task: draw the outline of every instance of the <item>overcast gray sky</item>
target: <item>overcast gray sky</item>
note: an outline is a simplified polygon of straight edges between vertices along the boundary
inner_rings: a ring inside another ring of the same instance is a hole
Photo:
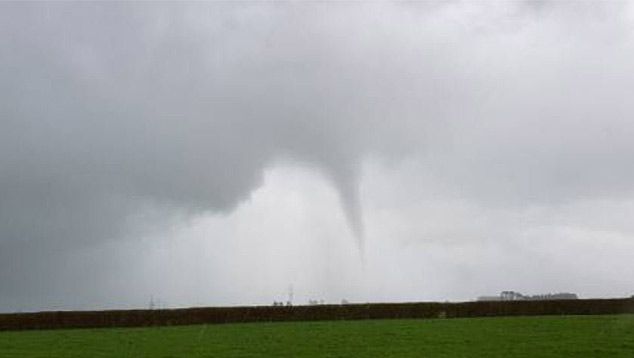
[[[508,289],[530,294],[567,291],[586,297],[618,297],[634,295],[634,7],[628,2],[439,1],[435,2],[402,2],[0,3],[0,311],[147,307],[151,299],[165,306],[267,304],[285,299],[292,285],[296,304],[315,299],[336,302],[467,300]]]

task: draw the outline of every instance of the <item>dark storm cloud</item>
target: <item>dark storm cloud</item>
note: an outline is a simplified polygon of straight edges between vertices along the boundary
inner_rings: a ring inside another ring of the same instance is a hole
[[[48,268],[64,258],[56,252],[70,253],[83,246],[124,236],[129,216],[149,204],[192,213],[208,211],[225,212],[233,208],[260,184],[262,168],[280,158],[304,161],[320,167],[339,189],[354,231],[361,236],[360,214],[355,184],[361,145],[355,129],[339,110],[356,97],[352,87],[340,87],[340,73],[329,64],[329,43],[322,38],[320,23],[297,34],[298,22],[286,11],[257,6],[205,5],[201,8],[144,4],[3,4],[2,75],[3,115],[0,222],[2,229],[2,281],[5,294],[50,281],[60,270]]]
[[[530,202],[559,203],[590,196],[628,196],[632,195],[631,140],[634,129],[630,122],[634,84],[631,11],[624,5],[532,3],[484,4],[452,2],[447,4],[217,3],[196,4],[114,3],[0,4],[0,125],[0,309],[29,295],[50,295],[99,278],[98,272],[82,275],[70,284],[68,274],[86,269],[72,257],[83,249],[132,236],[134,228],[168,226],[175,217],[230,212],[262,183],[263,170],[280,161],[307,164],[316,168],[336,187],[349,225],[360,241],[364,234],[358,184],[364,158],[374,155],[388,161],[407,157],[419,161],[426,175],[418,184],[447,189],[482,204],[525,205]]]

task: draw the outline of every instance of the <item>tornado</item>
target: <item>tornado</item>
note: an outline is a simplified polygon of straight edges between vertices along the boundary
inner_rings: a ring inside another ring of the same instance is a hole
[[[365,247],[365,229],[363,221],[362,206],[360,201],[359,184],[359,169],[352,166],[348,166],[344,168],[326,170],[329,177],[338,195],[342,210],[348,226],[355,241],[358,250],[361,256],[364,257]]]

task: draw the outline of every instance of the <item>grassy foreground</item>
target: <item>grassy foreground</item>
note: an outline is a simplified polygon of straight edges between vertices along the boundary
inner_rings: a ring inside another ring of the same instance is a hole
[[[0,358],[59,357],[113,358],[240,357],[547,357],[634,357],[634,315],[612,316],[565,316],[478,318],[422,320],[383,320],[261,323],[168,327],[58,330],[40,331],[0,332]]]

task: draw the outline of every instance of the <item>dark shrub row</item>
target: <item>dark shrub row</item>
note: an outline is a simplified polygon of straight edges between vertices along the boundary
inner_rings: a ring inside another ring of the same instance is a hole
[[[530,315],[581,315],[634,313],[634,299],[594,299],[590,300],[524,301],[445,303],[391,303],[278,307],[265,306],[255,307],[220,307],[156,310],[83,311],[70,311],[0,314],[0,330],[115,327],[187,325],[193,324],[280,321],[376,319],[411,318],[438,318]]]

